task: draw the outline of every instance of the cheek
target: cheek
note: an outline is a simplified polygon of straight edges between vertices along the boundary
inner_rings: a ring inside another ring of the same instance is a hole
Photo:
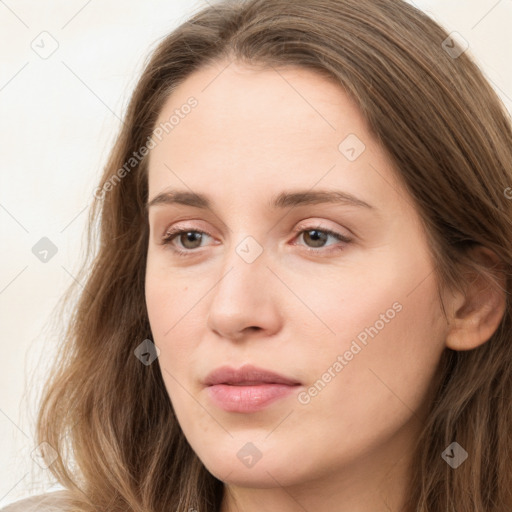
[[[186,313],[185,308],[188,300],[190,281],[178,278],[166,261],[165,254],[150,249],[148,253],[145,282],[145,296],[149,320],[154,337],[163,341],[179,328],[180,320]]]
[[[383,431],[389,429],[390,433],[414,415],[423,405],[444,347],[443,328],[441,312],[435,300],[436,291],[431,282],[424,284],[420,290],[409,295],[410,289],[403,287],[373,295],[372,306],[358,310],[355,306],[341,316],[337,324],[342,331],[344,320],[348,335],[341,335],[337,344],[331,346],[331,354],[320,369],[317,365],[317,379],[341,354],[344,366],[329,392],[325,395],[323,404],[318,403],[319,411],[337,410],[341,421],[348,421],[354,429],[361,429],[361,425],[368,425],[367,435],[373,436],[370,425],[380,425]],[[351,411],[348,419],[345,411]]]
[[[175,290],[168,288],[166,280],[159,279],[157,275],[148,273],[146,276],[145,289],[145,293],[148,316],[152,331],[154,337],[159,339],[163,337],[168,330],[172,327],[172,319],[171,315],[175,300],[171,297],[175,296]]]
[[[180,367],[181,361],[187,358],[191,345],[189,341],[190,338],[184,330],[186,326],[188,310],[186,297],[188,286],[178,286],[171,276],[155,270],[155,265],[148,261],[145,286],[145,294],[148,317],[154,342],[160,351],[158,360],[168,392],[173,388],[174,381],[170,376],[175,374]]]
[[[166,386],[170,395],[176,393],[179,385],[175,379],[184,384],[190,370],[194,365],[196,360],[204,326],[204,320],[207,316],[205,301],[201,299],[207,291],[196,283],[196,279],[188,274],[181,275],[168,267],[164,258],[157,256],[148,258],[145,285],[145,294],[148,317],[154,342],[160,351],[158,359]]]
[[[433,287],[423,285],[420,293],[407,296],[406,288],[376,294],[374,289],[371,308],[366,308],[364,302],[346,302],[346,309],[341,311],[335,324],[339,335],[324,339],[322,350],[308,351],[310,369],[307,396],[302,396],[302,402],[297,401],[297,423],[290,422],[289,426],[306,434],[313,424],[319,435],[312,441],[311,451],[320,454],[324,460],[336,463],[343,459],[359,458],[375,449],[404,429],[412,432],[424,422],[425,403],[443,347],[443,332],[436,305],[432,298],[436,295]],[[396,300],[403,306],[388,314],[388,324],[378,316],[385,313]],[[337,446],[326,445],[322,439],[345,439]]]
[[[153,341],[159,350],[158,362],[167,393],[175,409],[181,410],[183,401],[186,397],[182,396],[182,386],[186,385],[187,373],[190,364],[192,347],[190,332],[187,328],[187,318],[183,295],[187,291],[187,287],[177,288],[175,284],[171,286],[172,280],[168,278],[163,278],[154,274],[148,274],[146,280],[146,301],[149,321],[153,337]]]
[[[386,257],[382,254],[356,271],[341,273],[343,277],[326,281],[320,291],[307,295],[307,303],[329,330],[319,329],[323,325],[315,318],[305,326],[302,349],[304,360],[309,361],[309,384],[319,389],[312,389],[311,403],[316,402],[320,411],[332,411],[329,405],[335,403],[340,411],[350,410],[354,418],[365,418],[369,411],[380,411],[381,420],[398,411],[409,414],[420,405],[428,390],[444,347],[445,326],[437,295],[434,276],[426,260],[403,250]],[[314,332],[313,325],[318,329],[317,343],[308,343]],[[296,290],[300,290],[298,281]]]

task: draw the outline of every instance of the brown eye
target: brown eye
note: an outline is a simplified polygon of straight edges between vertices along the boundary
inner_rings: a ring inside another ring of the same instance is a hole
[[[184,248],[189,249],[194,249],[200,247],[202,234],[196,231],[187,231],[179,234],[178,239],[182,244]]]
[[[352,239],[344,235],[328,229],[322,229],[317,226],[304,229],[299,228],[298,233],[298,237],[303,239],[305,243],[305,249],[313,254],[321,255],[344,250],[344,246],[352,241]],[[336,243],[325,245],[330,236],[331,237],[341,243],[336,244]]]
[[[324,243],[325,243],[329,236],[327,232],[315,229],[312,229],[303,231],[303,239],[309,243],[310,242],[312,243],[312,247],[322,247]]]
[[[192,252],[201,247],[201,243],[203,239],[203,235],[210,236],[209,234],[198,230],[182,229],[177,229],[173,230],[167,231],[162,240],[162,245],[169,245],[171,249],[180,254],[184,254],[188,252]],[[175,239],[179,240],[179,244],[175,247]]]

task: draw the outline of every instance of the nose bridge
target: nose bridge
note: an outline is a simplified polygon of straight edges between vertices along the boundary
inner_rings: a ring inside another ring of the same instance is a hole
[[[248,301],[253,301],[259,296],[258,287],[264,283],[265,275],[268,271],[265,264],[267,263],[263,247],[252,235],[246,235],[237,243],[235,242],[226,257],[223,268],[222,276],[216,287],[215,296],[215,300],[219,302],[235,300],[242,305]]]
[[[214,288],[209,310],[208,319],[211,328],[228,337],[234,336],[245,328],[257,326],[267,328],[277,317],[268,286],[268,281],[271,273],[267,267],[266,253],[262,245],[251,235],[245,235],[241,241],[233,244],[232,248],[226,256],[219,280]]]

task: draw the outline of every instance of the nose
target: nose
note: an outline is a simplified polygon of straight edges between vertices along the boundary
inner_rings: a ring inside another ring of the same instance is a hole
[[[279,291],[278,289],[279,281],[267,265],[268,261],[264,250],[253,262],[242,252],[233,249],[223,266],[222,273],[212,291],[207,319],[207,327],[221,337],[237,341],[258,333],[266,337],[276,333],[279,329],[281,324]]]

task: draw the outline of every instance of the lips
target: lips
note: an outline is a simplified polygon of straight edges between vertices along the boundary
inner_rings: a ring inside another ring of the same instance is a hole
[[[213,404],[227,412],[252,413],[264,409],[272,403],[290,396],[301,384],[298,380],[284,376],[268,370],[249,365],[245,365],[238,369],[226,366],[220,367],[209,374],[204,381],[206,392]]]
[[[220,367],[210,373],[204,381],[205,385],[209,386],[221,384],[240,386],[245,386],[267,384],[280,384],[293,386],[302,384],[298,380],[292,379],[268,370],[249,365],[245,365],[238,369],[227,366]]]

